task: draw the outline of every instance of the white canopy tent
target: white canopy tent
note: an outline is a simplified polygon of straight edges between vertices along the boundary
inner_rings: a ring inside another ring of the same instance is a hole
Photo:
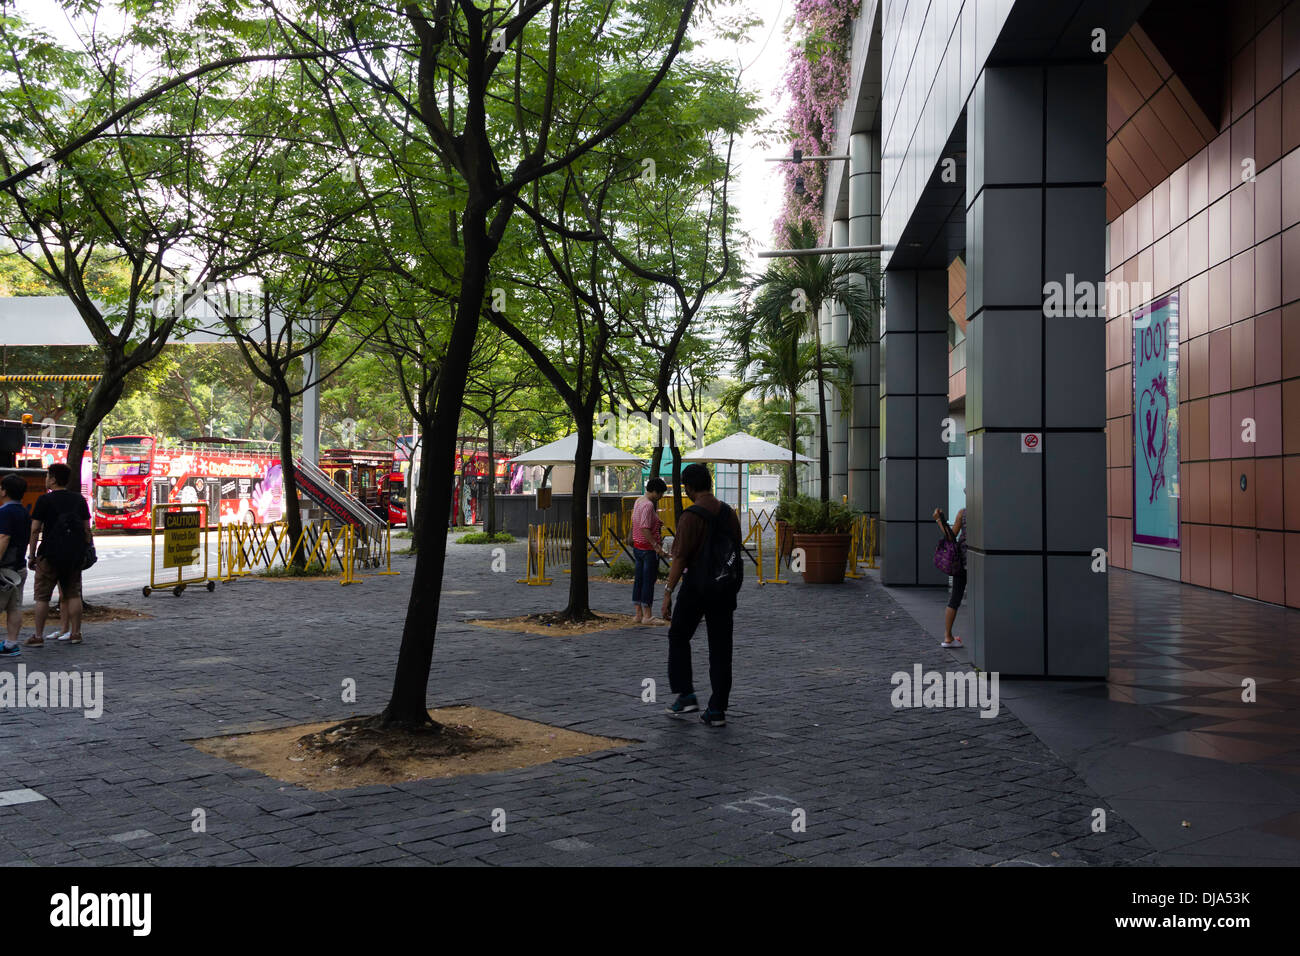
[[[735,464],[749,463],[788,464],[791,459],[791,451],[775,444],[744,433],[735,433],[699,449],[688,452],[682,456],[683,460]],[[799,463],[813,463],[814,459],[795,452],[795,461]]]
[[[571,464],[575,463],[577,454],[578,434],[575,432],[561,439],[511,459],[509,463],[547,466]],[[592,466],[618,465],[629,466],[633,465],[640,466],[644,464],[644,459],[598,440],[593,440]]]
[[[510,464],[551,466],[576,464],[578,434],[575,432],[561,439],[511,459]],[[592,458],[591,463],[592,468],[608,466],[635,466],[639,468],[646,463],[644,459],[599,440],[593,440]],[[591,516],[591,489],[594,481],[588,480],[587,511]]]
[[[683,461],[694,462],[710,462],[717,464],[737,466],[736,483],[735,489],[737,498],[735,504],[738,511],[747,511],[749,506],[746,495],[742,493],[740,469],[747,464],[771,464],[788,465],[791,460],[791,450],[742,432],[738,432],[703,447],[683,454]],[[795,463],[811,463],[815,460],[796,452],[794,456]]]

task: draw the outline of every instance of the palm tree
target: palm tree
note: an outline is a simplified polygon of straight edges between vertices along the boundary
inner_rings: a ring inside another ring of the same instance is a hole
[[[760,401],[779,400],[788,402],[787,439],[791,454],[786,495],[794,497],[796,486],[796,462],[798,431],[798,395],[801,388],[814,381],[830,383],[846,399],[851,396],[852,378],[852,362],[846,350],[833,346],[819,347],[817,343],[800,341],[797,333],[784,328],[764,329],[742,324],[732,337],[740,353],[734,368],[737,382],[724,392],[723,403],[733,418],[738,418],[740,401],[753,393]]]
[[[822,342],[819,317],[823,305],[836,300],[847,314],[849,326],[848,344],[850,349],[862,348],[869,343],[872,323],[878,318],[880,306],[880,271],[875,259],[862,256],[842,255],[798,256],[778,259],[750,284],[750,291],[756,293],[742,322],[741,336],[758,334],[770,341],[782,331],[792,335],[809,334],[815,351],[811,365],[817,382],[821,499],[827,503],[830,493],[830,454],[826,416],[826,345]],[[811,224],[788,229],[787,240],[790,248],[815,248],[817,240]]]

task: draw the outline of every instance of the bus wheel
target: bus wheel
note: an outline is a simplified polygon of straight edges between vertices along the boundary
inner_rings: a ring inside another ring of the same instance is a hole
[[[208,580],[206,583],[206,588],[209,593],[213,593],[215,590],[215,586],[216,582],[212,580]]]
[[[173,589],[173,593],[175,597],[180,597],[185,589],[185,585],[176,585]]]
[[[143,596],[149,597],[152,592],[151,587],[145,585],[142,589]]]

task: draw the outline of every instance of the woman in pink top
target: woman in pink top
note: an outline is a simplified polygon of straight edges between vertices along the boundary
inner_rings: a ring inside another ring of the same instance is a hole
[[[634,618],[636,623],[654,623],[651,610],[655,583],[657,578],[659,557],[662,553],[662,523],[658,516],[658,503],[666,491],[666,484],[660,477],[653,477],[647,482],[645,495],[637,500],[632,509],[632,538],[635,566],[633,596],[635,608]]]

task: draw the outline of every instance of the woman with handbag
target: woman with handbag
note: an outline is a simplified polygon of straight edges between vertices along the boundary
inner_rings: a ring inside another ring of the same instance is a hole
[[[945,648],[964,647],[961,639],[952,635],[952,628],[965,591],[967,579],[965,560],[966,552],[965,517],[967,511],[963,508],[958,512],[954,526],[949,526],[942,511],[937,507],[932,516],[945,535],[936,550],[935,563],[940,569],[948,572],[952,578],[952,589],[945,615],[945,639],[940,645]]]

